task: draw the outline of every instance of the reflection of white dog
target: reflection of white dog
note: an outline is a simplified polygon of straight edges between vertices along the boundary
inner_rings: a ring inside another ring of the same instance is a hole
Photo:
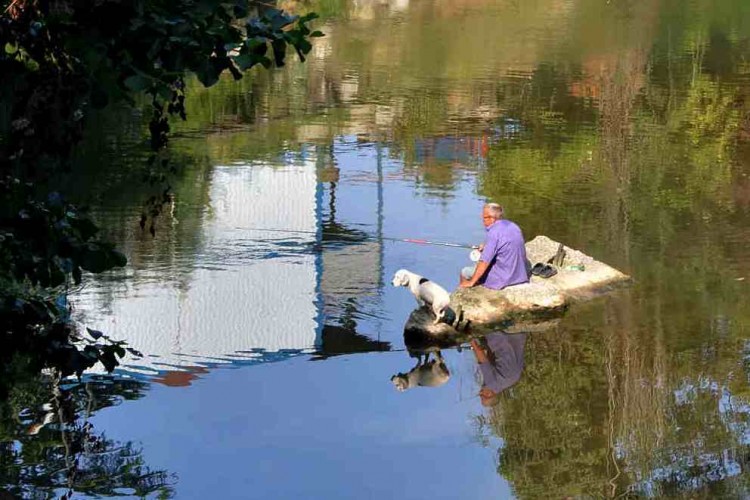
[[[439,350],[436,354],[436,359],[429,360],[429,353],[425,354],[424,363],[420,354],[417,365],[407,373],[399,373],[391,377],[391,381],[400,393],[416,386],[429,387],[437,387],[446,383],[450,377],[450,373],[444,361]]]
[[[392,283],[395,286],[401,286],[408,287],[411,292],[415,297],[420,306],[429,305],[435,315],[435,319],[434,323],[438,323],[445,315],[445,311],[448,307],[450,302],[450,297],[448,292],[439,285],[421,276],[404,269],[401,269],[395,273]]]

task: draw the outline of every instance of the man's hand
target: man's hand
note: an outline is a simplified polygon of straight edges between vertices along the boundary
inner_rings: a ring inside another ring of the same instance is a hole
[[[489,266],[487,263],[480,260],[477,264],[476,268],[473,275],[469,280],[465,279],[462,275],[460,278],[459,287],[464,288],[470,288],[476,286],[486,272]]]
[[[484,250],[485,244],[484,242],[480,244],[477,249],[481,252]]]
[[[474,277],[473,275],[471,279],[467,279],[462,275],[461,274],[459,283],[459,287],[464,288],[470,288],[476,285],[475,275]]]

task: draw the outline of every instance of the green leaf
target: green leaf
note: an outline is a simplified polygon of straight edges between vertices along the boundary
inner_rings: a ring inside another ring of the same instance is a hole
[[[97,248],[85,252],[81,261],[81,267],[86,270],[95,273],[101,273],[113,267],[109,261],[106,251]]]
[[[95,362],[98,358],[99,354],[99,352],[97,348],[91,345],[87,345],[82,352],[83,355],[91,361]],[[97,332],[100,333],[102,332]]]
[[[87,327],[86,329],[90,336],[96,340],[97,340],[103,336],[103,334],[101,331],[95,330],[92,329]]]
[[[151,86],[151,80],[146,77],[142,75],[133,75],[125,79],[124,83],[127,88],[135,92],[139,92],[143,91],[147,89]]]
[[[219,76],[210,60],[205,60],[197,69],[196,67],[195,73],[200,82],[206,87],[210,87],[218,82]]]
[[[171,101],[172,97],[172,91],[170,87],[166,85],[162,84],[157,87],[157,94],[163,99],[168,102]]]
[[[119,364],[118,360],[116,359],[115,354],[112,350],[105,350],[100,356],[100,361],[104,366],[107,372],[112,372]]]
[[[266,14],[270,23],[271,28],[274,30],[279,30],[291,24],[297,20],[297,16],[288,15],[282,11],[273,9],[271,12]]]
[[[249,54],[242,54],[233,58],[235,63],[239,68],[240,70],[244,71],[250,68],[256,64],[255,57]]]
[[[85,218],[75,218],[71,217],[69,220],[70,225],[76,230],[78,231],[81,240],[86,241],[95,236],[99,229],[91,219]]]
[[[82,272],[80,267],[76,265],[72,270],[72,274],[74,281],[75,284],[78,285],[81,283],[82,279]]]
[[[127,258],[122,252],[115,250],[113,250],[111,254],[112,259],[116,267],[124,267],[127,263]]]
[[[315,19],[319,18],[318,14],[314,12],[310,12],[299,19],[299,23],[303,24]]]
[[[36,60],[30,59],[26,59],[25,58],[24,63],[27,69],[32,72],[35,72],[39,70],[39,65]]]
[[[132,355],[136,357],[143,357],[143,354],[139,351],[135,349],[130,347],[126,347],[125,349]]]
[[[286,42],[283,40],[275,40],[272,42],[272,46],[275,62],[278,67],[284,66],[284,62],[286,51]]]
[[[249,11],[247,7],[247,2],[238,2],[233,6],[234,12],[234,16],[237,18],[244,18],[249,15]]]
[[[238,80],[242,78],[242,74],[238,69],[236,65],[232,63],[228,63],[228,68],[230,72],[235,80]]]
[[[60,266],[53,262],[54,263],[50,263],[49,270],[50,268],[50,286],[59,286],[65,282],[65,274],[60,267]]]

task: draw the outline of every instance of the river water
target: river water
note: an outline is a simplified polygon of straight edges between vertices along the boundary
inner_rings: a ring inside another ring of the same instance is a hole
[[[78,320],[142,351],[144,357],[126,359],[113,380],[94,375],[65,387],[87,444],[72,450],[43,412],[24,412],[16,426],[27,431],[7,447],[24,452],[16,462],[26,495],[57,493],[169,496],[180,498],[537,498],[642,496],[739,497],[750,495],[750,95],[750,7],[745,2],[544,0],[409,0],[377,1],[317,0],[308,5],[286,4],[292,11],[316,10],[322,32],[307,62],[220,83],[207,91],[194,84],[188,90],[188,121],[175,127],[170,152],[180,171],[172,181],[174,201],[157,220],[154,237],[137,224],[148,188],[141,183],[145,111],[120,111],[96,118],[94,138],[82,149],[81,170],[97,171],[79,182],[108,234],[129,256],[128,268],[91,279],[71,297]],[[439,385],[398,391],[390,378],[414,369],[419,359],[403,338],[404,323],[416,304],[407,290],[390,286],[394,272],[405,267],[453,290],[461,267],[469,263],[467,249],[396,242],[388,238],[417,238],[467,244],[482,242],[481,207],[486,200],[499,201],[529,239],[541,233],[627,272],[635,280],[629,288],[571,308],[561,320],[513,338],[525,370],[491,408],[480,404],[481,377],[471,349],[447,348],[431,366]]]

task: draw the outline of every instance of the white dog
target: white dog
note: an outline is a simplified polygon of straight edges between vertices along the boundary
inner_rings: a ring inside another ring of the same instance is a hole
[[[449,307],[450,299],[449,293],[439,285],[421,276],[404,269],[396,271],[392,281],[393,286],[401,286],[408,287],[411,292],[415,297],[420,306],[429,305],[435,315],[435,319],[434,323],[437,324],[445,315],[445,311]]]
[[[429,360],[429,353],[425,354],[424,363],[420,354],[417,365],[407,373],[399,373],[391,377],[391,381],[399,392],[403,392],[411,388],[419,386],[426,387],[437,387],[446,383],[450,377],[450,373],[444,361],[440,352],[438,351],[435,359]]]

